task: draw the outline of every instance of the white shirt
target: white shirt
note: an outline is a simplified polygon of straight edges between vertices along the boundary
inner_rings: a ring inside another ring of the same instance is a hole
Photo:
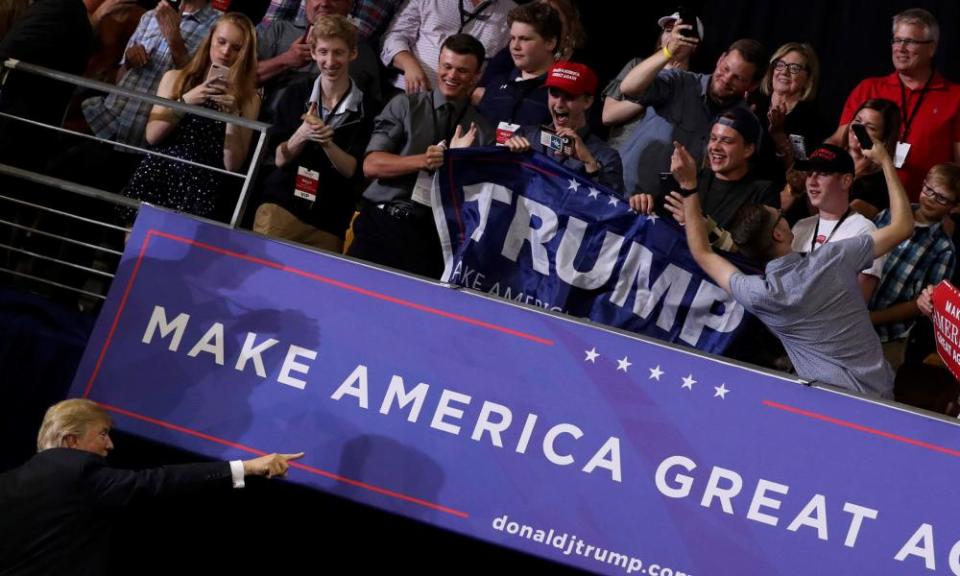
[[[856,212],[851,212],[843,221],[839,228],[835,230],[838,220],[828,220],[817,215],[802,219],[795,224],[792,230],[794,235],[792,247],[794,251],[806,253],[811,251],[811,243],[815,233],[818,238],[812,249],[815,250],[823,245],[824,241],[832,242],[874,232],[877,229],[873,222]],[[886,255],[874,259],[872,266],[862,271],[862,273],[881,278]]]

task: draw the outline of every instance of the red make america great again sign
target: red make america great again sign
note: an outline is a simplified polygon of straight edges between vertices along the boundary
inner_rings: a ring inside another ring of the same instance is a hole
[[[935,328],[937,351],[955,378],[960,379],[960,291],[947,281],[943,281],[935,289],[933,293],[934,312],[933,319]]]

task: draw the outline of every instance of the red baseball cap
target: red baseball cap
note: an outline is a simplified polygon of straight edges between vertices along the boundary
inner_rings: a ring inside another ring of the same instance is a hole
[[[554,64],[548,71],[545,86],[558,88],[574,96],[579,96],[585,94],[595,94],[598,82],[596,74],[586,65],[567,61],[562,61]]]

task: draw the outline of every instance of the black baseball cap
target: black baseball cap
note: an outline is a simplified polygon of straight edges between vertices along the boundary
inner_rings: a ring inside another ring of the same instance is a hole
[[[750,110],[742,106],[735,106],[717,115],[714,120],[714,124],[719,123],[734,129],[742,136],[747,144],[752,144],[759,148],[762,132],[762,128],[758,119]]]
[[[834,145],[825,143],[821,145],[812,152],[806,160],[797,160],[794,165],[795,170],[807,172],[814,171],[826,173],[853,174],[855,173],[854,163],[849,153],[842,148]]]

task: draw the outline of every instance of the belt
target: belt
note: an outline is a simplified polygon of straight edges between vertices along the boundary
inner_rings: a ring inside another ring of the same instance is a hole
[[[397,220],[402,220],[419,219],[432,216],[430,208],[423,205],[405,201],[401,202],[379,203],[374,205],[377,209],[381,210],[389,216]]]

